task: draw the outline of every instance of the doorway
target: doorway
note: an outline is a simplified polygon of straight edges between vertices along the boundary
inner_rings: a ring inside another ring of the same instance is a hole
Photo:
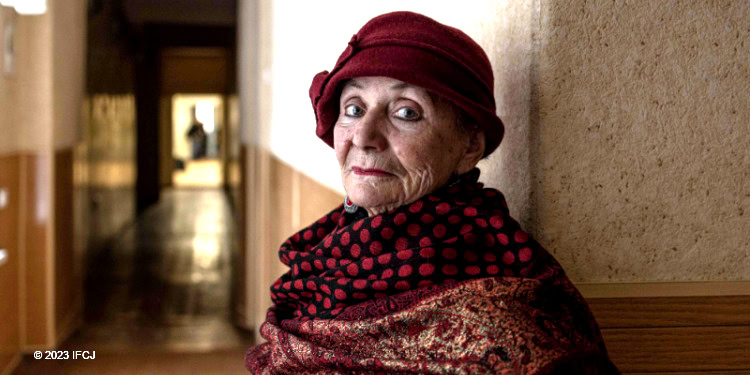
[[[223,185],[223,163],[221,159],[223,147],[224,111],[223,96],[216,94],[174,94],[171,99],[172,127],[172,158],[174,162],[174,167],[171,178],[172,185],[176,188],[218,188]]]

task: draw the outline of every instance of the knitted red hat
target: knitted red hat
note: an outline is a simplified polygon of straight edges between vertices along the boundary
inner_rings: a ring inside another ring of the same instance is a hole
[[[500,143],[504,132],[503,123],[496,114],[496,106],[493,93],[494,81],[491,64],[481,47],[462,31],[442,24],[428,17],[413,12],[394,12],[375,17],[362,27],[352,38],[331,72],[323,71],[314,77],[309,93],[317,120],[316,135],[333,148],[333,127],[339,115],[339,98],[341,91],[340,83],[351,78],[369,76],[385,76],[421,87],[450,101],[467,113],[483,129],[485,136],[485,156],[495,150]]]

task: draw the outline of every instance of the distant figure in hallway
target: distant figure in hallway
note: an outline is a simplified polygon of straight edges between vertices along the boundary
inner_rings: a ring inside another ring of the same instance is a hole
[[[191,112],[192,116],[191,125],[186,135],[191,141],[192,159],[196,160],[206,156],[207,146],[207,136],[202,122],[198,121],[196,114],[196,107],[192,105]]]

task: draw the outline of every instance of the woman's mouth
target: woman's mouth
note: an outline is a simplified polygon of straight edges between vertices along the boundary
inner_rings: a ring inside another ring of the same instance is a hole
[[[388,172],[379,169],[371,168],[363,168],[355,166],[351,167],[351,168],[354,173],[354,174],[364,176],[391,176],[392,174]]]

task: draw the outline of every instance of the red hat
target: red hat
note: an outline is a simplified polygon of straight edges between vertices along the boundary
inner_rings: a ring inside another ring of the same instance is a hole
[[[495,150],[503,137],[504,129],[503,123],[497,115],[493,91],[494,81],[491,64],[481,47],[462,31],[442,24],[428,17],[413,12],[392,12],[375,17],[362,27],[352,38],[331,72],[323,71],[314,77],[309,93],[316,116],[317,124],[316,135],[333,148],[333,127],[339,115],[339,98],[341,91],[340,83],[351,78],[369,76],[385,76],[421,87],[450,101],[460,108],[483,129],[485,136],[485,156]]]

